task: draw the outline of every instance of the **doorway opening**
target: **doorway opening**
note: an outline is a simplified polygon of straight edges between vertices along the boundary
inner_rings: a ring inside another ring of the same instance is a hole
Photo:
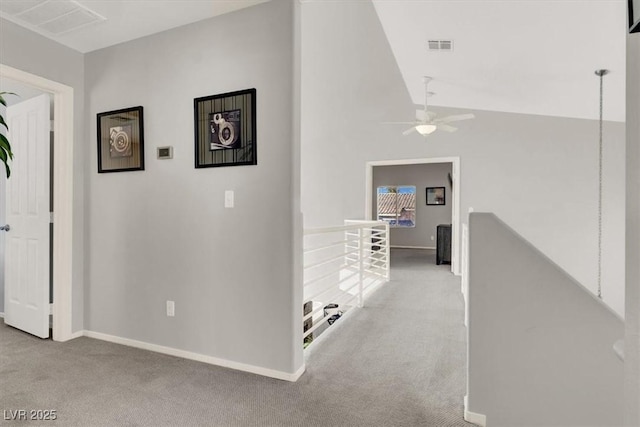
[[[460,161],[459,157],[444,157],[442,158],[408,159],[400,160],[375,161],[367,162],[366,166],[365,203],[365,219],[370,220],[378,219],[375,207],[375,195],[378,191],[378,186],[401,185],[417,185],[416,194],[416,201],[415,222],[418,227],[420,220],[420,214],[419,209],[428,208],[435,217],[431,222],[423,220],[419,238],[408,240],[409,244],[399,245],[405,247],[414,248],[435,249],[437,232],[436,222],[450,221],[451,227],[451,269],[452,273],[459,276],[462,272],[461,266],[459,229],[460,225]],[[424,176],[420,178],[415,174],[422,169],[415,166],[431,166],[434,170],[434,175]],[[374,171],[387,171],[383,175],[388,180],[403,180],[403,182],[383,182],[374,178]],[[389,168],[395,167],[411,166],[411,171],[407,168],[406,173],[399,173],[393,178],[395,173],[399,172],[402,168]],[[402,231],[408,231],[407,236],[411,235],[410,228]],[[404,182],[408,180],[413,182]]]
[[[52,286],[56,301],[52,304],[53,331],[52,336],[53,340],[62,342],[74,338],[72,331],[72,247],[73,205],[73,146],[74,142],[73,97],[73,88],[15,68],[0,64],[0,76],[48,94],[52,96],[56,117],[53,124],[53,130],[56,139],[52,154],[53,159],[52,172],[53,183],[51,193],[53,199],[54,222],[53,243],[51,249]]]

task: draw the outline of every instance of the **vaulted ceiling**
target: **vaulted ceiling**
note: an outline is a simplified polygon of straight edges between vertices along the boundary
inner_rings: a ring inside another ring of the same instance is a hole
[[[437,94],[428,100],[434,105],[541,115],[594,119],[598,117],[599,79],[593,72],[598,69],[611,70],[604,80],[604,115],[607,120],[625,121],[626,0],[520,0],[516,1],[476,0],[435,1],[395,0],[373,0],[380,20],[414,103],[423,104],[425,95],[422,76],[433,76],[429,89]],[[427,41],[446,39],[453,40],[453,49],[449,51],[429,51]]]
[[[625,0],[372,0],[412,99],[417,105],[424,102],[423,76],[434,77],[429,89],[437,94],[429,99],[430,105],[566,117],[594,119],[598,117],[598,80],[593,71],[604,68],[611,71],[605,78],[605,120],[625,121]],[[160,1],[132,0],[0,0],[0,15],[81,52],[88,52],[261,3],[269,0],[166,0]],[[65,20],[38,26],[63,9],[61,3],[75,4],[83,10],[67,13]],[[428,40],[453,40],[452,51],[428,51]],[[76,22],[79,29],[53,34],[45,28],[60,28]],[[84,17],[94,21],[82,27]]]

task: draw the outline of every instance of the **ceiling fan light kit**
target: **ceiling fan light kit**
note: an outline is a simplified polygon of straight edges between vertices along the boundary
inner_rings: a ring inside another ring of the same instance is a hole
[[[389,124],[409,124],[413,126],[401,133],[406,136],[414,132],[414,131],[425,137],[430,134],[438,130],[449,132],[454,132],[458,129],[448,123],[475,118],[474,114],[469,113],[456,115],[452,115],[441,118],[438,118],[436,113],[428,110],[427,98],[435,94],[428,91],[428,83],[434,79],[426,75],[423,79],[425,87],[425,101],[423,110],[416,110],[416,119],[412,122],[386,122]]]
[[[437,128],[437,126],[433,124],[426,124],[422,125],[418,125],[415,127],[416,131],[422,135],[427,135],[433,133]]]

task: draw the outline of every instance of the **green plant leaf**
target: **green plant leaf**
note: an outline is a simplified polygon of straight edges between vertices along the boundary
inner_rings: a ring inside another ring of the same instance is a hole
[[[5,164],[7,164],[8,160],[8,156],[6,151],[4,149],[0,148],[0,161],[1,161]]]
[[[4,149],[0,149],[0,160],[4,163],[6,171],[6,177],[9,178],[10,174],[10,168],[8,164],[7,163],[7,155]]]
[[[8,153],[9,158],[13,159],[13,154],[11,150],[11,146],[8,140],[4,135],[0,134],[0,149],[2,149]]]
[[[0,159],[4,164],[7,178],[9,178],[11,172],[10,167],[8,163],[9,159],[13,159],[13,154],[11,150],[11,146],[7,137],[0,133]],[[7,105],[3,95],[13,95],[17,96],[18,95],[12,92],[0,91],[0,104],[6,107]],[[7,130],[9,129],[4,117],[0,113],[0,126],[4,126]]]

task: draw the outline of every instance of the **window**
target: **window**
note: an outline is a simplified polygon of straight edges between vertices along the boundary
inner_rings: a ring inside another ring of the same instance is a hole
[[[377,220],[388,222],[390,227],[415,227],[416,191],[416,186],[381,186],[377,188]]]

